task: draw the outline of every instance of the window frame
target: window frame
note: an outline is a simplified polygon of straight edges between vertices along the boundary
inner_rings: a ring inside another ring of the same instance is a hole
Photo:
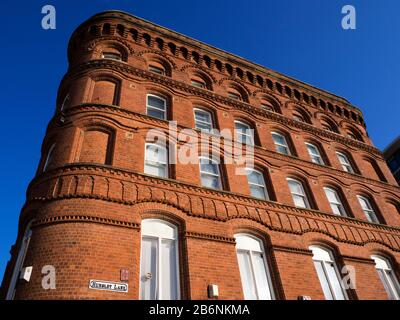
[[[375,267],[381,281],[390,300],[400,300],[400,284],[392,265],[390,260],[381,255],[375,254],[371,255],[371,259],[373,259],[375,263]],[[379,267],[379,265],[382,265],[382,261],[386,266],[386,268],[382,267]]]
[[[155,177],[164,178],[169,178],[169,151],[167,146],[163,146],[159,144],[156,143],[146,142],[145,145],[144,165],[144,169],[143,171],[144,173]],[[150,160],[151,164],[148,164],[149,160],[147,160],[147,147],[149,146],[154,146],[158,148],[159,149],[164,149],[165,154],[166,158],[166,162],[164,163],[160,162],[158,158],[156,163]],[[165,168],[165,176],[156,175],[146,172],[146,165],[150,165],[150,166],[159,168],[162,166],[166,167]]]
[[[107,52],[102,52],[102,59],[105,59],[117,61],[123,61],[122,55],[121,53]],[[117,58],[109,57],[110,56],[119,57]],[[107,56],[108,54],[108,57]]]
[[[305,209],[311,209],[311,202],[309,198],[308,194],[303,182],[301,180],[294,178],[289,177],[287,178],[286,178],[290,192],[290,193],[292,197],[293,203],[295,207]],[[300,185],[303,194],[293,193],[291,188],[290,185],[290,181],[292,181]],[[301,207],[297,206],[295,201],[294,199],[294,195],[303,198],[305,205],[305,207]]]
[[[341,292],[345,301],[349,299],[346,289],[343,286],[342,279],[341,279],[337,263],[332,250],[319,245],[312,245],[308,247],[310,251],[311,250],[313,254],[312,258],[320,284],[326,300],[343,300],[343,299],[338,299],[338,294],[335,290],[332,282],[326,265],[330,263],[332,265],[335,272],[336,279],[340,285]],[[329,290],[331,295],[333,299],[329,299],[326,295],[325,290],[324,292],[324,287],[321,282],[319,269],[315,266],[318,262],[321,265],[324,279],[328,285]],[[321,253],[318,251],[323,251],[324,255],[329,255],[329,260],[321,257],[321,254],[318,258],[316,254]]]
[[[324,158],[321,152],[319,147],[317,145],[310,142],[305,142],[305,143],[307,150],[312,162],[316,164],[323,165],[325,166],[326,164],[324,160]],[[317,154],[313,154],[310,150],[309,147],[310,147],[316,150]],[[316,157],[318,160],[314,161]]]
[[[149,64],[148,69],[148,71],[156,74],[165,76],[166,75],[166,71],[165,68],[160,67],[153,65]]]
[[[214,190],[223,190],[223,186],[221,172],[220,164],[212,158],[204,156],[200,156],[199,159],[199,170],[201,183],[202,187],[208,188]],[[206,159],[210,161],[211,163],[215,164],[218,172],[218,174],[214,174],[209,172],[203,171],[202,172],[201,165],[201,159]],[[218,188],[214,188],[206,186],[203,183],[203,174],[209,176],[217,177],[219,186]]]
[[[245,296],[244,284],[243,282],[242,273],[240,270],[240,266],[238,252],[244,252],[249,255],[250,261],[250,265],[252,276],[253,284],[256,291],[257,300],[261,300],[259,296],[260,292],[261,285],[256,281],[256,276],[254,258],[254,254],[260,254],[262,258],[264,265],[264,269],[268,285],[268,289],[270,297],[270,299],[261,299],[264,300],[275,300],[276,296],[274,291],[274,287],[271,275],[271,272],[267,257],[267,255],[263,241],[259,238],[248,233],[236,233],[234,236],[236,243],[235,248],[240,274],[241,283],[244,297],[245,300],[249,300]],[[240,242],[244,243],[247,240],[255,241],[259,244],[259,249],[256,248],[250,245],[248,246],[240,247]],[[243,242],[239,240],[239,242],[237,238],[242,238],[244,241]]]
[[[360,206],[368,222],[373,223],[380,224],[381,222],[375,208],[373,203],[371,199],[368,197],[361,195],[357,195],[357,198]],[[366,203],[368,208],[364,208],[361,201],[362,200]],[[371,213],[373,214],[372,219],[371,217]]]
[[[195,107],[194,109],[193,107],[194,119],[195,125],[195,129],[207,132],[208,133],[213,133],[214,129],[214,121],[212,113],[199,107]],[[196,119],[196,112],[198,112],[203,113],[208,115],[210,119],[210,123],[205,122],[201,120]],[[203,123],[210,126],[210,128],[209,130],[202,128],[198,128],[197,125],[198,122]]]
[[[160,294],[162,291],[162,268],[161,249],[160,251],[162,240],[170,240],[174,241],[175,249],[175,256],[176,260],[175,262],[176,268],[175,272],[177,293],[177,300],[181,300],[181,290],[180,286],[181,282],[180,275],[180,256],[179,235],[179,231],[177,226],[164,220],[155,218],[150,218],[148,219],[143,219],[141,223],[141,246],[140,250],[139,291],[139,299],[142,300],[142,281],[140,280],[143,270],[142,266],[143,256],[143,238],[157,239],[157,251],[156,268],[157,272],[156,285],[157,286],[156,293],[156,297],[153,301],[163,300],[163,298],[160,299]],[[152,232],[144,233],[145,227],[144,223],[153,223],[154,225],[159,224],[167,227],[173,230],[174,237],[168,239],[167,235],[160,232],[157,234],[153,234]]]
[[[168,108],[167,99],[159,95],[150,93],[146,95],[146,115],[153,118],[161,120],[168,120]],[[149,97],[154,97],[163,101],[164,103],[164,110],[160,109],[160,108],[149,105]],[[148,110],[149,108],[154,110],[163,112],[164,118],[159,118],[149,115]]]
[[[329,203],[333,214],[340,216],[348,217],[349,216],[347,212],[345,204],[344,204],[341,196],[337,189],[334,188],[329,186],[327,186],[323,188],[327,199]],[[333,192],[336,198],[340,202],[331,202],[327,194],[327,190]],[[333,205],[337,206],[340,213],[335,213],[335,210],[333,209]]]
[[[235,128],[236,138],[238,142],[244,144],[254,146],[255,144],[255,139],[254,135],[255,131],[250,124],[241,120],[235,120],[234,122]],[[239,124],[248,128],[243,132],[243,131],[238,129],[236,125],[238,124]],[[246,137],[245,141],[244,143],[242,137]],[[250,140],[248,144],[247,138],[251,139]]]
[[[356,173],[355,168],[352,162],[349,158],[348,155],[342,152],[338,151],[336,151],[336,154],[340,164],[342,167],[342,171],[349,173],[354,174]],[[342,162],[341,158],[342,156],[345,160],[346,161]],[[346,169],[346,168],[350,168],[350,171]]]
[[[249,181],[248,176],[248,172],[247,175],[247,180],[250,191],[251,196],[257,199],[269,201],[270,199],[270,198],[267,186],[265,180],[265,176],[262,171],[256,169],[246,168],[245,167],[246,172],[250,171],[254,172],[258,174],[262,177],[262,181],[263,183],[262,185],[254,183]],[[263,189],[264,197],[265,198],[260,198],[253,195],[251,191],[251,186],[253,185],[256,187],[261,188]]]
[[[290,156],[294,155],[292,153],[291,147],[288,142],[286,135],[278,132],[276,131],[272,131],[271,133],[272,137],[275,147],[276,152],[286,155]],[[285,143],[285,145],[282,144],[277,142],[274,138],[274,136],[278,136],[282,137]],[[278,147],[284,147],[287,151],[287,153],[283,153],[279,151],[278,152]]]

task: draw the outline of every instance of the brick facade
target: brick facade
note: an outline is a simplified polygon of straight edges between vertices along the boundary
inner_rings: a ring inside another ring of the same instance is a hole
[[[369,139],[361,111],[344,99],[151,23],[121,12],[110,11],[96,15],[77,28],[70,40],[68,54],[70,68],[60,84],[56,112],[48,127],[42,149],[42,157],[36,176],[28,187],[27,200],[21,212],[18,236],[2,283],[2,297],[6,296],[25,230],[31,225],[32,234],[23,266],[34,266],[30,282],[18,281],[15,293],[15,299],[139,299],[141,221],[147,218],[163,219],[178,227],[180,298],[185,299],[208,299],[207,285],[218,284],[221,299],[244,299],[235,247],[235,234],[242,232],[252,234],[263,241],[275,299],[295,299],[304,295],[316,299],[325,299],[308,246],[315,244],[331,248],[338,266],[353,265],[356,271],[356,289],[347,292],[350,299],[388,299],[387,295],[375,269],[372,253],[387,257],[398,277],[400,256],[400,191],[380,152]],[[146,115],[146,94],[162,95],[167,101],[168,119],[177,121],[178,131],[194,128],[193,108],[199,106],[211,112],[216,129],[234,129],[234,120],[246,121],[255,131],[255,165],[265,176],[270,202],[251,197],[246,176],[235,175],[235,164],[221,165],[222,191],[201,187],[199,164],[170,164],[169,178],[154,177],[143,173],[146,135],[153,127],[168,132],[168,121],[156,119]],[[129,293],[90,290],[87,285],[90,279],[120,282],[120,269],[129,269]],[[302,181],[310,200],[310,209],[295,208],[287,182],[289,176]],[[326,186],[335,187],[347,211],[348,217],[334,215],[324,192]],[[56,267],[57,285],[55,290],[43,290],[41,269],[45,264]],[[368,196],[381,223],[368,223],[356,195]],[[271,132],[284,133],[292,150],[292,156],[277,153]],[[326,165],[312,163],[305,142],[317,145]],[[336,154],[337,150],[346,153],[355,172],[344,172]],[[122,61],[102,58],[104,53],[116,54]],[[163,69],[164,75],[148,71],[150,65]],[[193,86],[191,80],[202,81],[204,88]],[[228,96],[230,92],[240,95],[240,101]],[[260,105],[269,105],[274,111],[263,110]],[[293,120],[294,115],[302,117],[302,121]]]

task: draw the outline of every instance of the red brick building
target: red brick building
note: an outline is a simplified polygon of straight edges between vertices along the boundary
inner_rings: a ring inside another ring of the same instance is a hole
[[[36,176],[28,187],[26,203],[21,212],[18,236],[2,283],[2,297],[9,299],[215,299],[297,299],[302,296],[318,299],[399,299],[400,223],[400,191],[380,152],[369,139],[361,111],[342,98],[126,13],[111,11],[95,15],[78,27],[71,37],[68,50],[69,68],[60,85],[55,115],[49,123]],[[219,137],[215,129],[234,131],[242,143],[234,142],[234,148],[242,150],[245,145],[254,145],[254,166],[241,175],[236,172],[238,164],[221,161],[223,149],[206,146],[196,151],[199,157],[211,150],[212,159],[202,158],[201,163],[170,163],[167,155],[188,145],[181,134],[185,130],[195,137],[203,132],[210,137]],[[156,129],[171,135],[168,119],[177,122],[175,137],[165,144],[149,139],[148,130]],[[128,293],[88,288],[91,279],[129,285]],[[57,287],[44,290],[42,268],[49,265],[54,267]],[[17,278],[25,267],[33,267],[29,281]],[[346,287],[344,265],[350,270],[353,286]]]

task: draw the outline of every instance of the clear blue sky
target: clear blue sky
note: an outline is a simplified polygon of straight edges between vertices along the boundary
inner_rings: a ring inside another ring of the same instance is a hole
[[[0,128],[2,143],[0,162],[2,169],[0,190],[1,204],[0,243],[0,280],[9,257],[9,248],[15,241],[20,210],[24,204],[26,189],[36,170],[40,155],[40,150],[46,127],[54,111],[58,85],[67,68],[66,49],[69,37],[79,24],[94,14],[109,9],[123,10],[202,41],[344,97],[363,110],[369,133],[377,147],[383,148],[400,133],[399,127],[400,109],[397,95],[400,87],[400,43],[399,39],[400,23],[400,0],[278,0],[215,0],[209,1],[157,0],[49,0],[43,1],[29,0],[25,1],[8,1],[2,4],[1,67],[0,89],[2,122]],[[57,29],[44,31],[41,27],[41,7],[47,4],[55,5],[57,12]],[[341,27],[341,8],[346,4],[355,5],[357,12],[357,29],[345,31]]]

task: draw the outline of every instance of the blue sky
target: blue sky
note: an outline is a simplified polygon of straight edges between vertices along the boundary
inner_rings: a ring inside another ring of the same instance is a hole
[[[0,162],[3,171],[0,188],[1,211],[0,236],[0,280],[9,257],[9,249],[15,241],[19,214],[25,200],[26,189],[36,170],[40,155],[40,150],[47,124],[54,112],[58,85],[67,68],[66,49],[69,37],[78,25],[95,13],[110,9],[123,10],[202,41],[308,83],[344,97],[363,110],[369,133],[376,146],[382,149],[400,133],[399,127],[400,107],[396,97],[400,86],[400,43],[398,39],[400,28],[400,0],[278,0],[228,0],[197,1],[169,0],[48,0],[44,1],[30,0],[26,1],[8,1],[2,4],[1,75],[0,81],[2,118],[0,132],[3,139]],[[341,27],[341,8],[348,3],[355,6],[357,14],[357,29],[344,31]],[[55,5],[57,15],[57,30],[42,30],[41,25],[41,8],[47,4]]]

